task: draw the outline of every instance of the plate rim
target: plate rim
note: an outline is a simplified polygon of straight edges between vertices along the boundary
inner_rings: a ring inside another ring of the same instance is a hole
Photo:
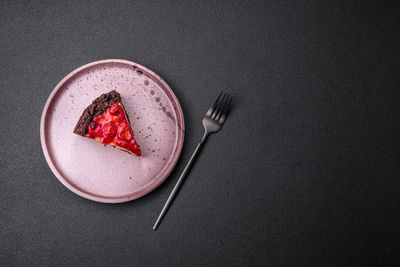
[[[151,70],[135,62],[122,59],[104,59],[88,63],[75,69],[63,78],[54,88],[48,98],[41,114],[40,127],[40,131],[41,147],[47,163],[53,173],[60,182],[67,188],[74,193],[84,198],[94,201],[104,203],[121,203],[134,200],[146,195],[161,185],[169,176],[172,171],[175,167],[179,159],[183,146],[185,134],[185,125],[183,112],[179,101],[172,89],[161,77]],[[166,169],[162,172],[159,179],[155,181],[154,185],[150,184],[147,188],[131,195],[127,196],[112,198],[98,196],[85,191],[76,187],[67,181],[57,169],[49,153],[47,146],[45,134],[46,116],[47,116],[49,107],[57,93],[64,84],[75,75],[85,69],[98,65],[109,63],[117,63],[126,64],[139,69],[143,70],[156,78],[158,82],[160,82],[170,95],[176,106],[176,111],[177,118],[180,122],[180,128],[178,132],[178,139],[177,148],[174,152],[173,157]]]

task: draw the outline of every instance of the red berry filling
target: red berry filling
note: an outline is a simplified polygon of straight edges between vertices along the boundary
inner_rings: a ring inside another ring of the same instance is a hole
[[[131,129],[128,122],[122,106],[120,103],[116,103],[109,108],[102,114],[94,118],[92,122],[88,125],[88,132],[85,136],[89,138],[98,140],[105,145],[111,144],[125,149],[129,151],[138,156],[141,156],[141,151],[135,140]]]

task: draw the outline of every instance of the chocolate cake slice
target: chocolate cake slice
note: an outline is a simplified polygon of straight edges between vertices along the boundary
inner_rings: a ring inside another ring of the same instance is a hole
[[[122,103],[120,94],[117,91],[113,90],[96,98],[83,112],[77,123],[73,132],[78,135],[99,141],[100,142],[105,145],[111,145],[140,157],[142,155],[141,151],[134,137],[132,129],[130,125],[128,116]]]

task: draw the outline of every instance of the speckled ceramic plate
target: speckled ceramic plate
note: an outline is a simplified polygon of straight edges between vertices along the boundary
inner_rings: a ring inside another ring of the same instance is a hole
[[[157,75],[149,69],[130,61],[112,59],[97,61],[83,66],[75,70],[65,77],[55,88],[49,97],[44,108],[41,119],[40,132],[42,148],[47,162],[56,177],[69,189],[80,196],[96,201],[110,203],[116,203],[128,201],[138,198],[150,192],[162,183],[168,176],[177,162],[183,145],[184,135],[184,118],[179,102],[169,86]],[[95,98],[114,89],[119,92],[127,112],[130,117],[135,137],[143,153],[141,158],[129,154],[109,146],[105,146],[93,140],[79,136],[73,133],[75,125],[83,111]]]

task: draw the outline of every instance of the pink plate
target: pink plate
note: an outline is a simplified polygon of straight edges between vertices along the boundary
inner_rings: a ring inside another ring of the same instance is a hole
[[[129,201],[141,197],[158,187],[167,177],[175,166],[182,149],[184,137],[184,118],[179,102],[169,86],[157,75],[150,70],[136,63],[124,60],[111,59],[98,61],[85,65],[75,70],[65,77],[55,88],[49,97],[44,108],[41,119],[40,132],[42,148],[47,162],[54,174],[68,189],[81,196],[91,200],[109,203],[117,203]],[[104,146],[99,142],[73,134],[73,129],[84,109],[97,97],[114,89],[121,94],[123,103],[130,118],[135,138],[140,146],[143,154],[141,158],[129,154],[109,146]]]

